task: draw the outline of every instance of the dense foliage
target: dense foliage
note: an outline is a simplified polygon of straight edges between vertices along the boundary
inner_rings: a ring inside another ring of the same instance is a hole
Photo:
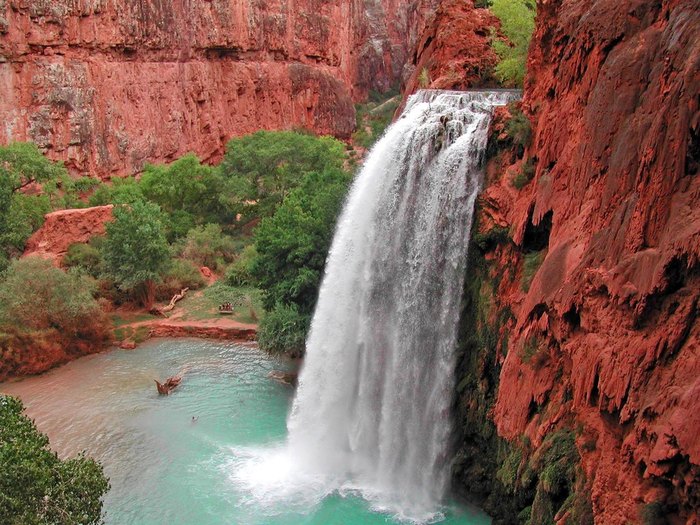
[[[155,299],[155,285],[167,268],[170,260],[170,252],[164,232],[162,215],[158,205],[148,202],[135,200],[132,204],[116,206],[113,212],[114,220],[106,225],[107,236],[103,248],[104,267],[106,272],[122,290],[133,291],[146,308],[151,308]]]
[[[308,331],[310,319],[308,315],[300,313],[298,307],[294,304],[289,305],[279,304],[272,311],[268,313],[260,324],[257,337],[260,348],[272,353],[288,355],[294,357],[298,357],[304,354],[306,335]]]
[[[49,161],[33,143],[13,143],[6,146],[0,146],[0,269],[6,267],[10,258],[21,254],[27,239],[43,222],[44,215],[63,203],[54,202],[57,182],[67,180],[67,173],[62,164]],[[48,191],[40,192],[41,185],[46,185]]]
[[[251,271],[263,293],[263,301],[266,309],[273,312],[280,307],[294,305],[302,321],[293,323],[295,327],[307,327],[314,309],[321,280],[336,221],[351,179],[348,174],[339,170],[328,170],[321,173],[308,173],[301,185],[290,193],[273,217],[264,219],[256,233],[255,241],[257,256],[253,261]],[[261,323],[261,332],[271,329],[265,324],[274,322],[276,316],[268,316]],[[261,341],[261,347],[266,348],[264,336]]]
[[[147,165],[140,181],[141,193],[149,200],[159,205],[169,217],[168,225],[170,239],[184,236],[190,228],[207,223],[222,222],[230,219],[230,212],[224,197],[228,194],[218,168],[202,165],[194,154],[189,154],[168,165]]]
[[[12,397],[0,395],[0,482],[0,523],[11,525],[42,525],[47,524],[80,525],[97,524],[101,522],[102,496],[107,492],[109,485],[101,466],[93,460],[82,455],[68,460],[61,460],[49,448],[48,438],[37,430],[33,422],[24,415],[21,401]]]
[[[62,264],[71,271],[41,269],[40,283],[59,274],[72,282],[70,286],[85,293],[78,299],[66,292],[63,285],[55,287],[61,294],[44,303],[60,316],[68,309],[80,314],[75,301],[94,308],[93,291],[106,302],[118,305],[135,300],[150,310],[155,300],[167,300],[183,288],[198,289],[207,284],[199,269],[203,266],[224,277],[229,286],[222,288],[221,301],[230,303],[236,289],[245,290],[246,304],[239,307],[236,319],[258,320],[258,287],[262,292],[266,310],[272,313],[269,324],[261,326],[263,340],[276,341],[267,347],[298,352],[303,342],[316,299],[335,220],[351,177],[344,169],[348,159],[344,144],[332,138],[285,131],[263,132],[231,140],[221,166],[206,166],[192,153],[166,165],[147,165],[141,177],[116,178],[107,183],[85,178],[71,179],[63,166],[47,160],[35,145],[21,144],[0,148],[0,168],[4,169],[0,184],[0,255],[6,255],[0,269],[23,251],[27,237],[42,224],[44,214],[58,208],[114,204],[114,220],[106,224],[106,235],[70,246]],[[395,109],[377,100],[367,109],[367,123],[373,139],[380,134]],[[201,315],[207,312],[213,297],[207,296]],[[24,303],[30,312],[34,303],[30,300]],[[7,286],[22,286],[15,281],[8,281]],[[47,346],[40,342],[36,347],[48,351]],[[280,314],[286,315],[284,323],[278,323]],[[294,326],[293,338],[286,333]],[[290,312],[296,317],[290,325]]]
[[[500,59],[495,70],[496,76],[503,85],[510,87],[521,87],[525,77],[527,54],[534,27],[536,8],[535,0],[491,0],[490,7],[493,12],[501,21],[501,31],[507,37],[508,43],[498,38],[493,38],[493,47]]]
[[[330,137],[321,137],[289,131],[273,132],[261,131],[254,134],[231,140],[227,145],[227,150],[221,165],[221,174],[226,181],[227,189],[236,200],[236,211],[242,215],[244,220],[271,216],[287,194],[300,183],[307,173],[342,169],[346,157],[344,144]]]
[[[92,294],[95,288],[93,280],[77,272],[66,272],[53,266],[50,261],[37,257],[29,257],[13,261],[7,270],[4,279],[0,284],[0,327],[20,327],[24,330],[42,330],[52,328],[64,334],[78,335],[99,313],[100,309]]]

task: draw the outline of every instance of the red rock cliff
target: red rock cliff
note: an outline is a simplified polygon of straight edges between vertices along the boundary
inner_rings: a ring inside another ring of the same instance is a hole
[[[524,155],[535,163],[534,178],[517,191],[510,178],[521,169],[521,160],[486,188],[483,198],[482,232],[494,226],[509,227],[512,241],[487,254],[496,268],[515,268],[515,274],[496,282],[496,302],[516,318],[499,334],[509,342],[507,354],[498,356],[492,366],[502,367],[492,414],[499,435],[516,444],[525,435],[535,451],[555,429],[565,425],[577,430],[576,441],[596,523],[611,525],[642,522],[644,511],[663,513],[663,523],[700,523],[700,327],[697,321],[700,296],[700,107],[700,11],[696,0],[624,1],[539,0],[536,32],[530,52],[524,106],[533,124],[533,142]],[[523,286],[523,259],[539,251],[543,260],[529,286]],[[562,510],[555,521],[564,523],[572,516]]]
[[[120,0],[76,1],[0,0],[0,125],[0,144],[15,140],[33,140],[53,158],[64,160],[73,172],[105,176],[139,171],[145,162],[169,161],[191,150],[208,161],[218,159],[228,138],[260,129],[302,127],[347,138],[355,126],[353,100],[361,99],[369,89],[385,90],[401,78],[406,60],[433,0],[349,0],[283,0],[244,2],[237,0]]]

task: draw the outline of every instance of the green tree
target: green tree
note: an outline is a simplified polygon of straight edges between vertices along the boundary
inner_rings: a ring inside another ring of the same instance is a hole
[[[272,217],[263,219],[255,234],[255,245],[257,253],[249,269],[263,292],[263,304],[268,312],[291,305],[304,320],[303,339],[316,302],[318,291],[337,218],[350,182],[350,175],[340,170],[328,170],[321,173],[310,173],[303,180],[301,185],[290,193]],[[269,324],[277,318],[271,315]],[[295,321],[293,326],[303,326]],[[292,316],[286,315],[285,320]],[[265,347],[264,340],[261,346]]]
[[[140,183],[133,177],[114,178],[110,183],[103,183],[99,185],[89,199],[90,206],[98,206],[110,204],[129,204],[138,201],[144,200],[143,192]]]
[[[305,175],[311,172],[322,172],[328,169],[342,170],[346,157],[345,146],[336,139],[329,137],[321,137],[289,131],[272,132],[261,131],[254,134],[234,139],[227,144],[227,150],[221,165],[221,173],[225,180],[228,192],[232,197],[230,205],[247,220],[254,218],[271,216],[287,194],[294,188],[300,184]]]
[[[15,193],[34,183],[42,183],[61,178],[67,175],[65,167],[60,163],[53,162],[46,158],[35,144],[16,142],[0,148],[0,177],[8,180],[10,190]]]
[[[169,247],[164,233],[162,212],[157,204],[137,200],[130,204],[116,206],[113,211],[114,220],[106,225],[106,238],[103,245],[103,259],[106,274],[111,277],[120,289],[134,293],[144,307],[151,309],[155,299],[155,284],[167,268],[170,258]]]
[[[100,464],[82,454],[72,459],[60,460],[54,452],[50,450],[48,438],[37,430],[33,422],[23,414],[23,406],[20,400],[0,394],[0,484],[0,523],[11,525],[38,525],[49,524],[80,525],[97,524],[101,522],[102,497],[110,487]]]
[[[206,266],[214,270],[221,270],[225,263],[233,260],[234,252],[235,248],[233,240],[228,236],[223,234],[221,227],[217,224],[208,224],[203,226],[195,227],[188,232],[186,237],[182,242],[183,247],[181,251],[181,256],[201,266]]]
[[[184,220],[183,215],[188,215],[192,224],[203,224],[209,222],[222,222],[231,218],[230,211],[226,206],[223,199],[225,192],[223,180],[218,169],[201,164],[199,160],[194,154],[190,153],[168,165],[147,165],[140,181],[143,193],[146,198],[158,204],[164,212],[170,214],[179,213],[178,222]]]
[[[509,87],[521,87],[525,76],[527,55],[534,27],[536,8],[535,0],[491,0],[491,11],[501,20],[501,31],[507,37],[508,42],[495,38],[493,40],[493,47],[500,59],[495,70],[496,75],[500,82]]]
[[[0,147],[0,270],[9,263],[9,258],[21,254],[28,237],[42,224],[44,215],[52,209],[51,195],[47,193],[42,195],[22,193],[34,184],[55,186],[56,181],[67,178],[67,172],[62,164],[51,161],[44,156],[36,145],[31,143],[14,143]]]

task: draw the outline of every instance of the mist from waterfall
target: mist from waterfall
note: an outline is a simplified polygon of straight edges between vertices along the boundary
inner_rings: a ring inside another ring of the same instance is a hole
[[[262,462],[255,458],[238,465],[238,479],[247,483],[257,497],[287,497],[308,503],[337,491],[359,493],[377,509],[389,512],[401,520],[423,523],[440,519],[440,506],[448,488],[450,467],[451,404],[454,390],[455,351],[469,237],[475,202],[481,183],[481,169],[493,107],[515,99],[515,92],[458,92],[422,91],[410,98],[401,118],[391,126],[370,153],[351,190],[337,226],[307,344],[307,351],[288,425],[289,435],[286,445]]]

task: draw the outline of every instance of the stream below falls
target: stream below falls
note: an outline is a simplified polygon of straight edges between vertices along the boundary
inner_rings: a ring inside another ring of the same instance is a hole
[[[290,363],[269,357],[254,347],[219,341],[188,339],[163,339],[149,341],[133,351],[116,350],[82,358],[43,375],[12,383],[0,384],[0,392],[20,397],[40,430],[48,434],[53,448],[64,458],[83,451],[102,462],[112,485],[104,503],[104,517],[107,525],[365,525],[398,523],[391,515],[374,508],[350,488],[325,494],[311,480],[302,487],[292,487],[293,501],[258,489],[268,476],[279,479],[281,472],[262,468],[295,469],[294,465],[259,461],[259,455],[283,447],[287,436],[286,421],[294,390],[268,378],[269,371],[290,369]],[[442,510],[441,523],[448,525],[479,525],[491,523],[489,518],[474,508],[448,501]],[[183,384],[167,397],[157,395],[154,380],[183,371]],[[280,488],[271,482],[271,492]],[[289,476],[292,483],[299,477]]]

